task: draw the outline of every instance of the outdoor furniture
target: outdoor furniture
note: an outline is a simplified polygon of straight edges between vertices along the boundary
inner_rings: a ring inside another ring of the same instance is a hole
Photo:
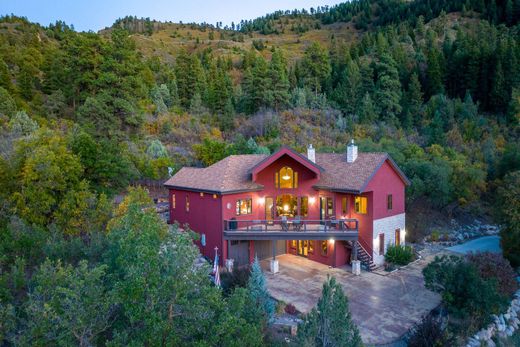
[[[337,229],[337,228],[339,225],[339,221],[335,219],[331,219],[330,221],[330,225],[331,229]]]
[[[298,216],[292,221],[293,225],[293,230],[296,231],[300,231],[302,226],[302,222],[299,216]]]
[[[283,231],[287,232],[289,229],[289,221],[288,221],[286,216],[282,216],[281,221],[281,227]]]

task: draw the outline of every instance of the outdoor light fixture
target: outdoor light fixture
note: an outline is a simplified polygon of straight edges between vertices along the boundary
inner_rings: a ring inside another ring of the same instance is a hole
[[[289,207],[287,204],[283,206],[283,208],[285,212],[289,211]]]
[[[330,240],[329,238],[329,243],[334,244],[335,241],[332,237]]]
[[[309,197],[309,203],[314,204],[315,200],[315,197]]]
[[[282,175],[282,179],[285,180],[290,180],[291,177],[287,174],[286,173],[283,177]]]
[[[265,203],[265,198],[261,197],[258,199],[258,203],[262,205]]]

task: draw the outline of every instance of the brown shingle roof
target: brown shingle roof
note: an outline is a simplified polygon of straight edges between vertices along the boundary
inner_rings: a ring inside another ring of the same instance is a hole
[[[183,168],[167,181],[164,183],[168,187],[218,193],[229,193],[243,191],[259,190],[264,187],[251,181],[250,169],[268,157],[267,155],[232,155],[206,168]],[[359,153],[357,159],[352,163],[347,163],[345,153],[316,153],[316,162],[322,169],[320,180],[315,186],[322,189],[342,191],[362,192],[372,177],[384,162],[388,159],[405,182],[409,183],[407,179],[390,157],[385,153]]]
[[[175,175],[165,182],[166,186],[211,192],[226,193],[259,189],[264,187],[251,181],[251,176],[248,171],[259,162],[267,157],[267,155],[252,155],[232,155],[206,168],[193,168],[185,167],[178,171]]]

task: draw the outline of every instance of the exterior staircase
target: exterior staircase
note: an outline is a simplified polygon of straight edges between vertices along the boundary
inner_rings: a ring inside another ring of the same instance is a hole
[[[360,260],[362,265],[366,270],[367,271],[373,271],[376,267],[377,269],[377,265],[373,262],[372,257],[368,252],[359,241],[354,243],[356,248],[357,246],[357,250],[358,260]]]

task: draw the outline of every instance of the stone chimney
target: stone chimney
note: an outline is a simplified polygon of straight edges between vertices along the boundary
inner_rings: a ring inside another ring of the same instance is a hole
[[[307,158],[314,163],[316,162],[315,155],[315,148],[313,148],[312,144],[310,144],[307,149]]]
[[[353,139],[352,139],[350,143],[347,146],[347,161],[348,163],[352,163],[357,159],[358,153],[358,148]]]

